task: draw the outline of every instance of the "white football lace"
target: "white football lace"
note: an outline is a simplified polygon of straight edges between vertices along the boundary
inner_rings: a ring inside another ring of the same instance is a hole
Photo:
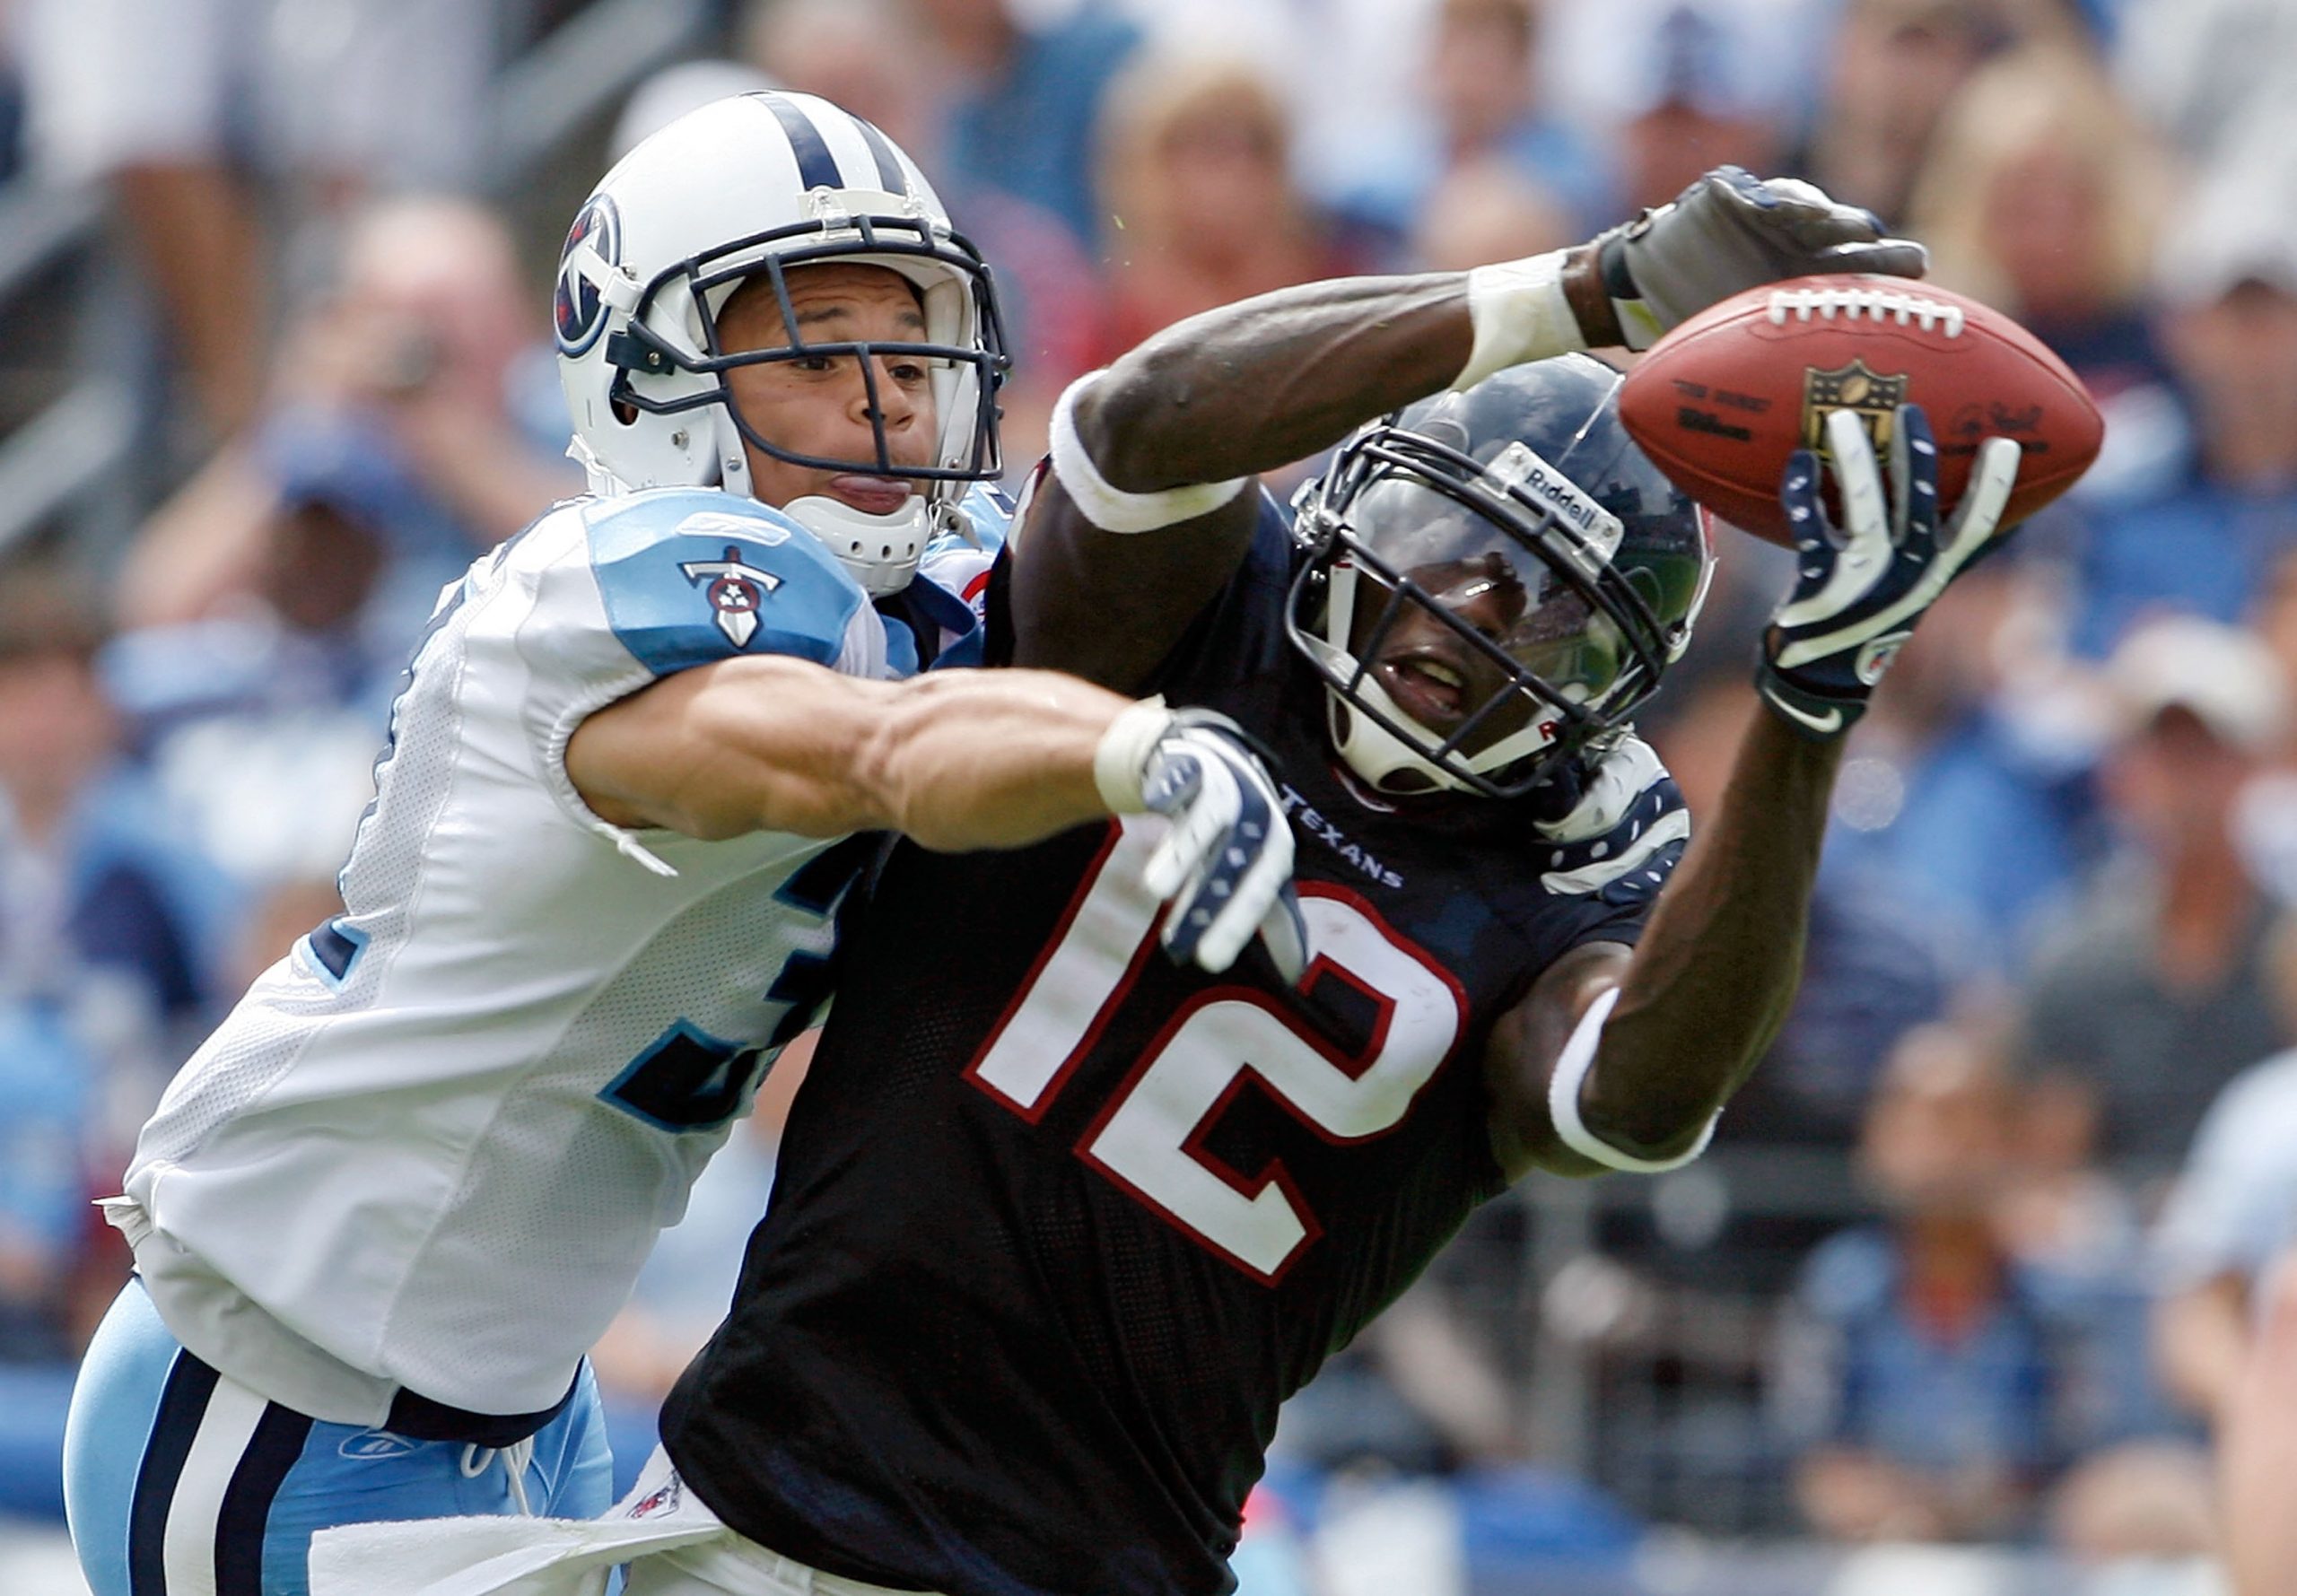
[[[1768,298],[1768,320],[1774,326],[1784,325],[1791,314],[1799,319],[1871,317],[1879,321],[1894,318],[1900,326],[1918,325],[1923,331],[1941,330],[1947,338],[1958,337],[1964,327],[1965,313],[1961,307],[1908,292],[1867,287],[1845,286],[1840,288],[1776,290]]]

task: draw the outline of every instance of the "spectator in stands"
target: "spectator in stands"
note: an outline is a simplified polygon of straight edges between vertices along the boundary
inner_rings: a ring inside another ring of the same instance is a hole
[[[1888,1215],[1885,1224],[1841,1233],[1810,1258],[1779,1341],[1775,1394],[1787,1435],[1801,1452],[1795,1488],[1804,1514],[1821,1533],[1844,1540],[1981,1539],[2015,1529],[2058,1461],[2052,1326],[1999,1243],[1993,1217],[2013,1156],[2013,1088],[2005,1068],[1979,1037],[1943,1025],[1910,1032],[1890,1058],[1869,1110],[1860,1144],[1861,1166]]]
[[[2287,737],[2286,699],[2273,657],[2252,634],[2193,617],[2169,617],[2144,625],[2118,650],[2107,670],[2120,728],[2101,763],[2102,789],[2110,816],[2125,833],[2126,850],[2096,874],[2076,915],[2038,957],[2026,995],[2024,1050],[2030,1072],[2087,1096],[2100,1114],[2104,1156],[2128,1174],[2165,1173],[2183,1155],[2209,1102],[2234,1073],[2279,1046],[2282,1032],[2266,990],[2264,949],[2270,911],[2235,824],[2245,787]]]
[[[338,0],[319,19],[244,0],[29,0],[18,27],[36,169],[49,181],[101,180],[108,185],[191,376],[211,441],[227,439],[256,413],[264,388],[273,266],[266,222],[301,207],[333,215],[370,188],[467,186],[487,150],[485,93],[495,42],[495,8],[454,0]]]
[[[1669,0],[1663,11],[1646,5],[1638,52],[1625,74],[1627,117],[1617,132],[1621,188],[1629,209],[1664,204],[1711,167],[1732,162],[1757,171],[1780,170],[1786,134],[1777,73],[1760,58],[1766,40],[1753,26],[1746,6],[1717,4],[1717,0]]]
[[[2191,1145],[2156,1230],[2154,1245],[2162,1294],[2155,1323],[2161,1366],[2170,1391],[2191,1412],[2214,1424],[2223,1423],[2237,1401],[2265,1296],[2297,1239],[2297,1160],[2289,1156],[2297,1140],[2297,1046],[2275,1052],[2235,1076],[2214,1098]],[[2267,941],[2265,962],[2284,1036],[2297,1043],[2297,918],[2284,917]]]
[[[2278,1596],[2297,1583],[2297,1516],[2289,1512],[2288,1482],[2297,1472],[2297,1252],[2284,1253],[2259,1288],[2253,1336],[2232,1400],[2226,1406],[2217,1437],[2217,1459],[2223,1501],[2223,1564],[2234,1596]]]
[[[367,510],[382,519],[391,557],[374,587],[372,620],[401,647],[415,635],[443,581],[458,575],[477,553],[519,530],[551,502],[581,488],[581,475],[563,458],[565,425],[534,282],[522,271],[506,227],[492,212],[452,199],[389,200],[363,213],[347,234],[335,287],[284,338],[270,416],[260,430],[222,453],[149,523],[127,566],[119,597],[124,624],[143,626],[205,618],[258,592],[276,517],[298,475],[315,469],[357,475]]]
[[[93,1321],[94,1295],[125,1277],[115,1248],[99,1255],[111,1273],[92,1280],[89,1199],[95,1170],[117,1165],[110,1132],[131,1133],[179,1057],[168,1039],[204,1025],[212,993],[206,953],[215,907],[212,879],[196,859],[172,845],[147,791],[115,759],[119,728],[94,671],[102,628],[88,590],[57,570],[20,566],[0,571],[0,1362],[61,1358],[75,1351]]]
[[[2014,547],[1961,583],[1938,609],[1936,632],[1926,631],[1897,661],[1860,730],[1836,799],[1830,861],[1861,867],[1893,903],[1922,903],[1964,951],[1964,969],[2014,976],[2029,957],[2037,921],[2070,890],[2101,847],[2092,772],[2097,737],[2094,683],[2064,659],[2057,638],[2061,586],[2049,564]]]
[[[1886,1210],[1883,1225],[1841,1233],[1813,1253],[1780,1333],[1773,1394],[1790,1438],[1802,1449],[1794,1483],[1804,1513],[1822,1534],[1848,1540],[1993,1539],[2023,1532],[2039,1506],[2060,1548],[2085,1562],[2123,1556],[2190,1557],[2205,1550],[2210,1536],[2208,1474],[2200,1452],[2114,1383],[2143,1374],[2121,1365],[2094,1280],[2079,1288],[2004,1246],[1999,1208],[2020,1166],[2020,1097],[1996,1041],[1985,1026],[1961,1022],[1911,1031],[1890,1057],[1860,1138],[1861,1169]]]
[[[933,168],[964,190],[997,189],[1029,202],[1059,219],[1087,249],[1103,241],[1108,220],[1096,209],[1094,179],[1095,135],[1109,83],[1139,43],[1138,29],[1096,3],[1069,7],[1060,21],[1037,25],[1023,20],[1013,0],[912,0],[949,83],[941,162]]]
[[[2204,169],[2218,166],[2242,146],[2288,147],[2297,115],[2297,11],[2280,0],[2119,0],[2125,14],[2116,42],[2118,77],[2137,109],[2167,132],[2181,153]]]
[[[118,763],[119,720],[96,672],[103,626],[88,589],[57,570],[20,566],[0,573],[0,986],[70,1002],[99,981],[109,989],[99,1000],[122,1036],[159,1025],[204,1025],[214,990],[203,941],[212,929],[222,901],[203,860],[183,848],[137,774]]]
[[[1850,0],[1842,8],[1824,74],[1821,102],[1810,126],[1807,146],[1795,166],[1826,190],[1849,203],[1862,205],[1893,222],[1902,220],[1939,119],[1957,92],[1984,61],[2013,37],[2003,6],[1995,0]]]
[[[332,875],[346,856],[357,818],[372,794],[372,764],[388,730],[388,710],[420,626],[405,604],[376,605],[375,593],[400,549],[392,533],[406,497],[405,480],[340,431],[282,422],[268,430],[253,452],[276,498],[249,539],[244,590],[208,615],[131,629],[113,641],[103,658],[108,685],[129,720],[134,745],[169,811],[250,898],[285,882]]]
[[[1411,268],[1432,271],[1466,271],[1483,265],[1542,254],[1569,246],[1582,234],[1560,199],[1516,165],[1497,157],[1483,157],[1450,169],[1437,180],[1420,204],[1407,252]]]
[[[1426,28],[1419,101],[1411,132],[1390,141],[1378,161],[1360,163],[1353,188],[1335,199],[1340,207],[1393,233],[1419,230],[1419,215],[1433,193],[1455,173],[1486,164],[1512,171],[1564,211],[1559,225],[1567,241],[1615,222],[1620,214],[1616,179],[1604,148],[1542,105],[1538,96],[1539,9],[1533,0],[1437,0]]]
[[[2208,1423],[2215,1437],[2223,1492],[2225,1564],[2239,1596],[2273,1596],[2297,1576],[2297,1526],[2286,1511],[2297,1400],[2297,1164],[2288,1155],[2297,1130],[2297,1046],[2275,1053],[2237,1076],[2211,1104],[2165,1208],[2154,1238],[2161,1291],[2155,1319],[2156,1349],[2164,1382],[2180,1400]],[[2297,916],[2284,916],[2271,936],[2268,958],[2273,990],[2287,1039],[2297,1040]]]
[[[2170,178],[2160,149],[2123,102],[2094,57],[2063,47],[2033,45],[2004,52],[1978,69],[1948,105],[1917,180],[1911,205],[1911,228],[1932,249],[1931,279],[2016,317],[2072,366],[2108,415],[2107,454],[2083,481],[2084,494],[2127,493],[2170,467],[2185,443],[2185,429],[2154,336],[2147,295]]]
[[[1288,165],[1289,129],[1284,107],[1262,70],[1248,62],[1221,57],[1145,56],[1132,63],[1112,89],[1102,132],[1104,206],[1118,228],[1109,234],[1111,310],[1099,361],[1113,359],[1152,333],[1187,317],[1268,290],[1364,269],[1365,264],[1292,184]]]
[[[2279,561],[2297,546],[2297,150],[2276,150],[2262,164],[2230,166],[2211,173],[2162,248],[2157,276],[2166,351],[2182,386],[2193,421],[2190,462],[2152,493],[2090,506],[2091,532],[2080,553],[2081,603],[2073,645],[2086,656],[2101,657],[2146,608],[2170,604],[2227,622],[2240,617]]]

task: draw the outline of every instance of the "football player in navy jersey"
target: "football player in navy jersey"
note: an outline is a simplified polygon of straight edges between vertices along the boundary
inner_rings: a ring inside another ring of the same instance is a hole
[[[1842,526],[1829,524],[1815,458],[1798,456],[1781,491],[1803,537],[1799,576],[1757,666],[1768,711],[1749,729],[1726,798],[1690,850],[1678,795],[1627,719],[1688,641],[1713,558],[1705,519],[1622,432],[1616,371],[1576,350],[1632,344],[1747,285],[1820,269],[1918,273],[1922,252],[1814,190],[1722,170],[1642,222],[1571,252],[1457,275],[1330,282],[1268,295],[1184,322],[1072,388],[989,595],[989,655],[1226,713],[1260,739],[1299,837],[1295,871],[1314,957],[1296,981],[1255,949],[1218,978],[1152,956],[1164,910],[1135,880],[1158,825],[1124,818],[1000,855],[893,850],[845,946],[838,1003],[783,1140],[773,1204],[751,1242],[732,1313],[670,1397],[659,1454],[622,1510],[562,1542],[565,1570],[629,1556],[631,1596],[927,1591],[951,1596],[1166,1596],[1230,1590],[1227,1559],[1281,1401],[1415,1278],[1473,1208],[1531,1171],[1668,1170],[1693,1156],[1788,1006],[1840,737],[1915,619],[1993,534],[2015,471],[2016,446],[1990,440],[1963,503],[1942,518],[1926,423],[1902,411],[1884,476],[1854,415],[1828,423]],[[1253,477],[1339,443],[1289,523]]]

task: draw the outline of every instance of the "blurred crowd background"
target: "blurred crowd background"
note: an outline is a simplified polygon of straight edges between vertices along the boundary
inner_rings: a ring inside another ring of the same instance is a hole
[[[54,1456],[74,1356],[128,1261],[93,1211],[167,1077],[253,974],[327,914],[404,657],[441,581],[572,491],[546,309],[559,237],[611,157],[693,104],[774,83],[828,96],[875,121],[915,155],[999,272],[1015,337],[1007,457],[1026,468],[1063,384],[1182,316],[1259,291],[1339,273],[1466,266],[1572,243],[1725,161],[1810,178],[1930,244],[1936,279],[2022,318],[2088,381],[2109,423],[2090,478],[1937,606],[1853,737],[1837,798],[1800,1002],[1707,1160],[1660,1180],[1534,1181],[1476,1220],[1435,1272],[1290,1407],[1242,1559],[1253,1592],[2066,1591],[2069,1568],[2113,1566],[2121,1590],[2210,1590],[2211,1443],[2297,1229],[2297,0],[10,0],[0,89],[0,1566],[60,1513]],[[765,1187],[793,1061],[709,1178],[598,1358],[634,1469],[659,1393],[717,1319]],[[1729,533],[1707,619],[1646,725],[1699,812],[1725,780],[1761,618],[1787,578],[1778,552]],[[1952,1545],[1906,1588],[1905,1542]]]

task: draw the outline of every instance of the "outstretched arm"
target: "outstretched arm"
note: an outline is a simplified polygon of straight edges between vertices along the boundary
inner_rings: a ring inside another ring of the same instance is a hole
[[[1173,822],[1143,873],[1149,891],[1174,903],[1161,932],[1171,955],[1216,972],[1226,968],[1257,929],[1289,980],[1305,962],[1305,931],[1290,891],[1291,835],[1270,778],[1223,717],[1128,700],[1065,675],[1031,670],[941,671],[892,683],[860,679],[786,656],[740,657],[673,674],[589,716],[572,736],[564,754],[567,775],[590,811],[614,826],[665,828],[710,841],[764,830],[821,838],[887,828],[942,850],[1018,847],[1109,815],[1156,811]]]
[[[1094,752],[1129,700],[1054,672],[932,672],[895,683],[860,679],[792,658],[759,655],[676,673],[588,718],[567,746],[566,769],[585,802],[613,824],[664,828],[710,840],[764,830],[824,838],[877,829],[901,830],[926,846],[951,850],[1021,846],[1109,812],[1094,780]]]
[[[1920,273],[1920,247],[1882,238],[1875,220],[1797,183],[1764,183],[1725,168],[1667,206],[1579,249],[1458,274],[1337,280],[1276,292],[1183,321],[1070,389],[1055,414],[1053,469],[1035,498],[1016,549],[1012,596],[1017,663],[1061,666],[1116,688],[1136,688],[1229,576],[1249,540],[1258,508],[1250,478],[1330,448],[1356,426],[1448,387],[1465,387],[1506,366],[1590,347],[1647,345],[1665,328],[1708,304],[1762,282],[1818,270]]]
[[[1889,500],[1866,436],[1850,412],[1829,417],[1830,440],[1845,507],[1846,531],[1838,535],[1825,523],[1815,458],[1802,452],[1789,468],[1782,496],[1797,528],[1799,580],[1768,631],[1757,681],[1766,705],[1748,728],[1718,811],[1693,840],[1635,949],[1595,944],[1559,963],[1497,1033],[1486,1064],[1494,1100],[1493,1149],[1511,1176],[1536,1166],[1568,1173],[1670,1167],[1700,1149],[1716,1114],[1777,1032],[1799,982],[1805,924],[1843,734],[1921,614],[1991,540],[2017,471],[2017,445],[1988,440],[1952,521],[1936,525],[1935,449],[1921,412],[1909,406],[1898,416]]]

